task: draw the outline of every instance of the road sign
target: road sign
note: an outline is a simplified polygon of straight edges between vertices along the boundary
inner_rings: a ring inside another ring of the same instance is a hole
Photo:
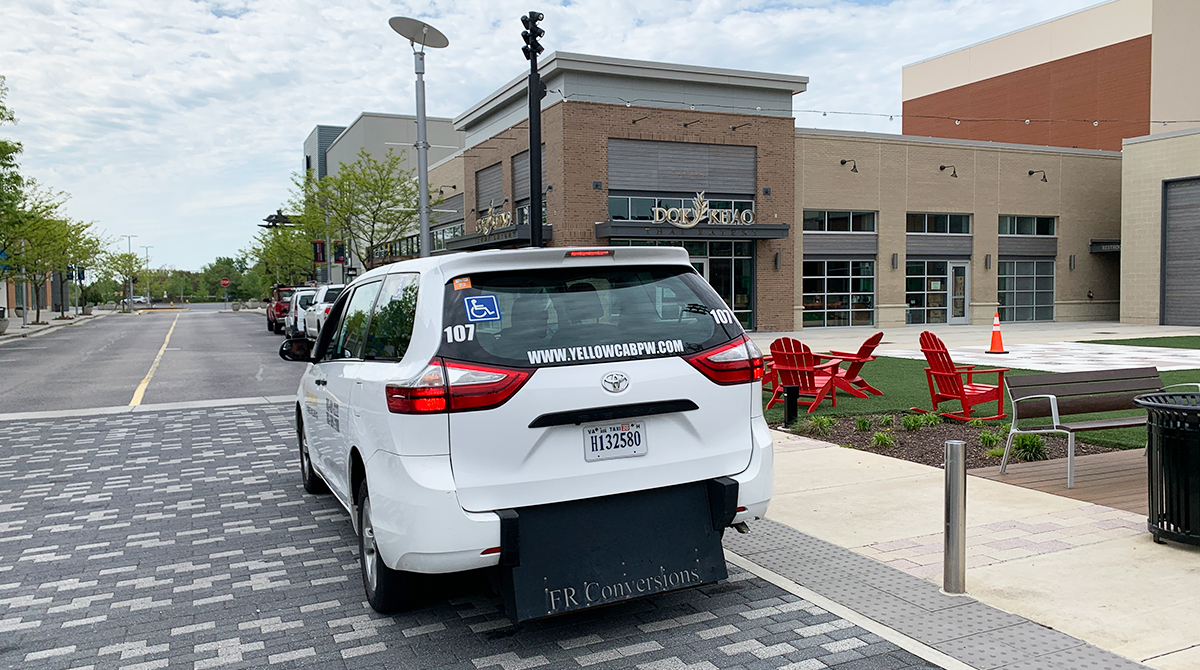
[[[220,281],[220,285],[223,287],[228,287],[231,283],[229,278],[222,278]]]

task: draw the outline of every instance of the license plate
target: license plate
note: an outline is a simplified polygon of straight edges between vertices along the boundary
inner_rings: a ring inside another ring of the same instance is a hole
[[[629,422],[587,426],[583,430],[586,462],[647,455],[647,443],[644,422]]]

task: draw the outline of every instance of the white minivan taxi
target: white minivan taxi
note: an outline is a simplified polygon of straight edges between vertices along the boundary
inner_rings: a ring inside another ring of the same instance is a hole
[[[599,247],[484,251],[405,261],[370,270],[340,293],[315,343],[299,338],[284,342],[281,357],[309,363],[297,393],[295,414],[302,484],[310,494],[330,491],[349,512],[359,538],[361,570],[368,601],[380,613],[404,609],[418,575],[490,569],[513,621],[532,619],[718,581],[727,576],[720,540],[724,530],[765,514],[772,491],[772,446],[762,404],[763,358],[728,307],[690,264],[686,252],[674,247]]]

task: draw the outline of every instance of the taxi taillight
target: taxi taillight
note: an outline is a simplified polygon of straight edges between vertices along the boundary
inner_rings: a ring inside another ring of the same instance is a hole
[[[469,411],[495,408],[507,402],[535,372],[531,369],[511,368],[435,358],[413,379],[403,383],[387,385],[385,390],[389,411],[394,413],[415,414]]]
[[[764,373],[764,362],[762,353],[747,336],[743,335],[733,341],[690,356],[684,357],[690,364],[712,381],[720,385],[732,385],[762,380]]]

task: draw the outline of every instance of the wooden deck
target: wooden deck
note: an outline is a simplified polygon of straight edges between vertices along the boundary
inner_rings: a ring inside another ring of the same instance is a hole
[[[1148,514],[1147,467],[1143,449],[1138,449],[1083,456],[1075,458],[1075,487],[1067,490],[1067,458],[1027,463],[1009,463],[1007,474],[1001,475],[998,466],[968,470],[969,474],[997,481],[1144,515]]]

